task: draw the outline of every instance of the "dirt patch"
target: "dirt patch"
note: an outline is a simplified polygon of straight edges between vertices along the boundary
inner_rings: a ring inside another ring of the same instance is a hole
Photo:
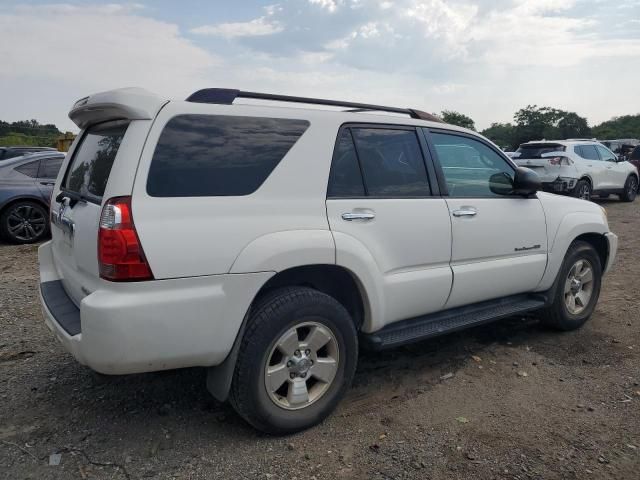
[[[620,236],[620,248],[614,272],[606,278],[598,309],[588,324],[578,332],[559,334],[540,328],[534,318],[514,318],[380,354],[362,354],[354,386],[335,414],[315,429],[285,438],[273,438],[258,434],[237,417],[229,407],[213,400],[204,389],[205,369],[192,369],[112,378],[100,376],[77,364],[59,345],[42,322],[36,295],[37,247],[0,245],[0,478],[74,479],[163,478],[207,479],[216,478],[298,479],[369,478],[392,479],[582,479],[587,478],[636,479],[640,470],[640,319],[637,299],[640,251],[640,212],[637,204],[604,202],[612,229]],[[61,454],[58,466],[49,466],[51,454]]]

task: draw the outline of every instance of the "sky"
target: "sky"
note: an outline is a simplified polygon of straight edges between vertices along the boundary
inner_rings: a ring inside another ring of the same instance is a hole
[[[184,99],[195,90],[209,86],[403,106],[433,112],[456,110],[471,116],[480,130],[495,122],[511,122],[515,111],[531,103],[578,112],[593,125],[618,115],[640,113],[640,0],[276,0],[268,1],[142,0],[134,3],[22,1],[0,0],[0,120],[11,121],[34,118],[43,123],[54,123],[63,130],[77,130],[66,115],[74,101],[89,94],[120,87],[139,86],[169,98]]]

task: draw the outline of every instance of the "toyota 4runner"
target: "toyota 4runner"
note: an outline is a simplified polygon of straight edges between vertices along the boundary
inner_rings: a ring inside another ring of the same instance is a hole
[[[183,101],[170,101],[139,89],[120,89],[80,99],[68,114],[81,130],[63,164],[51,200],[52,240],[39,247],[41,301],[46,324],[79,362],[103,374],[124,374],[197,366],[208,367],[207,387],[218,400],[229,400],[240,415],[257,428],[270,433],[290,433],[318,423],[331,412],[348,389],[355,372],[360,344],[372,349],[390,348],[523,312],[535,312],[545,324],[560,330],[578,329],[591,315],[598,299],[603,274],[613,265],[618,237],[609,231],[605,210],[591,202],[541,192],[537,173],[517,166],[492,143],[472,131],[449,125],[418,110],[220,89],[202,89]]]

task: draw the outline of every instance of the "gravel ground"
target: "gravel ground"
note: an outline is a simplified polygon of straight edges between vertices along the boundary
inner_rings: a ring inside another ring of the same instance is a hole
[[[163,479],[244,478],[302,480],[343,478],[418,479],[638,479],[640,468],[640,341],[637,289],[640,222],[638,203],[601,202],[608,208],[611,227],[621,238],[616,268],[606,279],[598,307],[590,322],[581,331],[559,334],[541,328],[534,318],[515,318],[380,354],[362,354],[353,388],[335,413],[319,427],[290,437],[276,438],[261,435],[244,424],[228,406],[217,402],[206,393],[204,369],[192,369],[122,377],[102,377],[77,364],[54,339],[41,320],[36,293],[37,273],[36,246],[0,246],[0,478]],[[59,453],[60,465],[48,465]]]

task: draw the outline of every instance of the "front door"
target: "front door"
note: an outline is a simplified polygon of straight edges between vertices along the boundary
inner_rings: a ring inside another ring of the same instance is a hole
[[[605,165],[606,170],[605,183],[602,188],[607,190],[624,188],[625,183],[628,175],[628,171],[625,167],[623,162],[619,162],[615,154],[603,146],[597,145],[597,149],[600,156]]]
[[[546,266],[547,254],[547,240],[545,216],[541,203],[537,198],[507,197],[493,193],[489,187],[491,176],[497,173],[505,173],[513,178],[515,169],[512,164],[487,143],[469,135],[433,130],[429,135],[448,193],[446,200],[452,224],[452,252],[451,265],[454,277],[452,291],[445,307],[450,308],[515,294],[533,291],[541,279]]]
[[[442,309],[450,292],[452,277],[450,266],[451,232],[449,212],[444,199],[433,195],[434,178],[430,181],[423,155],[426,145],[414,127],[351,125],[341,129],[334,154],[326,202],[329,222],[336,244],[338,265],[347,265],[359,263],[367,264],[378,289],[375,300],[379,307],[372,315],[371,330],[375,330],[387,324]]]

